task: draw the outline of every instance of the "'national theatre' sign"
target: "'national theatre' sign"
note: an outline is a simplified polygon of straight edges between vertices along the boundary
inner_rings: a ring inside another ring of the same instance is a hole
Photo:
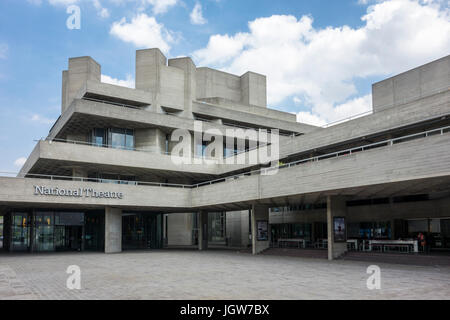
[[[34,186],[34,195],[42,196],[57,196],[62,197],[95,198],[118,199],[123,199],[123,192],[99,191],[92,188],[82,188],[70,189],[54,187],[38,186]]]

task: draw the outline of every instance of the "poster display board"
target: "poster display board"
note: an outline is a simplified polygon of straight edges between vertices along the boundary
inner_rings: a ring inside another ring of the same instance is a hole
[[[268,221],[266,220],[259,220],[261,221],[257,221],[257,240],[260,241],[268,241]]]
[[[333,229],[334,231],[334,242],[345,242],[346,240],[346,231],[345,218],[343,217],[334,217]]]

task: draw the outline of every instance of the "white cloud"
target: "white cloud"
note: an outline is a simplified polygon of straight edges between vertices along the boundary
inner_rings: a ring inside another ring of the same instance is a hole
[[[0,43],[0,59],[5,59],[7,58],[7,54],[9,49],[9,47],[6,43],[2,43],[1,45]]]
[[[137,47],[151,48],[156,47],[160,49],[163,53],[168,53],[170,49],[170,43],[175,42],[171,32],[165,28],[163,24],[158,23],[154,17],[149,17],[144,12],[132,18],[131,23],[127,23],[126,18],[122,18],[119,22],[114,22],[109,32],[123,41],[132,43]]]
[[[368,110],[371,106],[370,97],[359,94],[355,83],[359,78],[387,76],[404,71],[449,54],[450,46],[450,8],[438,4],[441,1],[393,0],[391,1],[379,1],[368,7],[367,12],[362,18],[363,26],[358,28],[346,26],[319,29],[314,27],[312,17],[304,16],[299,19],[293,16],[275,15],[249,22],[249,31],[232,35],[212,35],[206,47],[192,54],[198,65],[209,65],[238,75],[250,70],[267,75],[268,86],[268,102],[272,105],[277,104],[288,98],[295,98],[311,110],[308,119],[321,122],[331,122]],[[307,118],[306,113],[300,113],[298,117]]]
[[[42,4],[42,0],[27,0],[27,2],[33,5],[40,5]]]
[[[318,126],[323,126],[327,124],[327,123],[324,119],[317,115],[313,114],[310,112],[300,112],[298,113],[297,114],[297,122]]]
[[[93,4],[93,5],[97,11],[98,15],[102,18],[107,18],[110,14],[109,9],[103,7],[100,0],[84,0],[85,1]],[[62,7],[66,7],[73,4],[77,4],[83,1],[83,0],[48,0],[48,3],[53,6]],[[28,3],[38,6],[42,4],[43,0],[27,0]]]
[[[22,157],[19,158],[14,161],[14,166],[18,167],[22,167],[25,163],[27,159],[28,158]]]
[[[54,5],[68,6],[68,5],[77,3],[80,1],[78,0],[48,0],[49,4]]]
[[[224,35],[214,35],[210,37],[207,47],[199,50],[195,51],[193,55],[195,59],[204,65],[219,64],[219,65],[224,64],[234,58],[241,54],[248,39],[249,35],[245,33],[239,33],[234,36]]]
[[[114,85],[126,87],[131,88],[135,88],[135,82],[131,75],[129,74],[127,75],[126,80],[122,80],[115,78],[113,78],[107,75],[103,75],[102,73],[101,78],[101,82]]]
[[[197,2],[194,7],[190,15],[190,20],[192,24],[198,25],[202,25],[207,23],[207,21],[203,16],[201,3]]]
[[[93,0],[93,4],[97,11],[98,15],[102,18],[108,18],[110,14],[108,9],[103,7],[99,0]]]
[[[53,124],[55,121],[55,119],[48,118],[44,116],[37,114],[33,114],[30,119],[31,121],[36,122],[42,124]]]
[[[156,14],[161,14],[167,12],[169,8],[173,7],[174,6],[178,3],[178,0],[145,0],[147,3],[153,6],[153,13]]]

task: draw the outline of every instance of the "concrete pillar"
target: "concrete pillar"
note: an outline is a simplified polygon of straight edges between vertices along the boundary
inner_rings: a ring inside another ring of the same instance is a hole
[[[198,216],[198,226],[199,230],[198,231],[198,246],[200,251],[205,250],[208,248],[208,212],[204,211],[199,211]]]
[[[137,50],[136,53],[136,89],[138,89],[151,92],[153,96],[153,105],[156,112],[160,111],[161,78],[162,68],[166,67],[167,59],[159,49],[154,48],[152,49]]]
[[[244,210],[242,211],[241,212],[241,246],[243,247],[247,247],[251,244],[249,238],[250,234],[249,230],[250,226],[250,221],[251,211],[249,210]]]
[[[266,108],[267,106],[266,80],[266,76],[262,75],[252,72],[248,72],[241,76],[241,102],[247,105],[253,105]]]
[[[188,118],[193,118],[192,109],[192,104],[196,97],[196,72],[197,68],[191,58],[187,57],[182,58],[168,59],[168,66],[178,68],[184,70],[184,110],[181,116]]]
[[[269,208],[266,206],[254,204],[252,206],[251,218],[252,238],[252,254],[255,255],[260,253],[265,250],[269,248],[270,243],[269,212]],[[267,235],[266,240],[258,240],[258,235],[260,232],[257,228],[265,224],[263,223],[267,221]]]
[[[73,100],[76,96],[79,91],[85,84],[87,80],[91,80],[101,82],[101,66],[93,58],[86,56],[84,57],[69,58],[69,67],[68,71],[63,71],[62,82],[62,114],[68,108]]]
[[[343,255],[347,250],[347,245],[346,241],[342,242],[336,242],[334,238],[334,217],[346,217],[347,210],[345,197],[339,196],[327,196],[327,222],[328,244],[328,260],[332,260],[337,258]]]
[[[122,251],[122,210],[120,209],[109,207],[105,207],[105,253],[118,253]]]
[[[150,128],[146,129],[135,129],[135,148],[139,150],[158,153],[165,154],[166,148],[166,135],[161,129],[155,128]]]

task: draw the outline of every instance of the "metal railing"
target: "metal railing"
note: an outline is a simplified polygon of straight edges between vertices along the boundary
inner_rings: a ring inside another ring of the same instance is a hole
[[[327,128],[336,125],[352,120],[359,118],[364,116],[373,114],[373,110],[370,110],[365,112],[353,115],[349,117],[331,122],[320,127],[325,128]]]
[[[198,188],[202,186],[233,180],[248,176],[266,174],[271,171],[293,167],[304,163],[315,162],[327,159],[331,159],[354,154],[360,152],[377,148],[391,146],[396,144],[427,137],[435,135],[441,135],[450,132],[450,126],[438,128],[396,138],[386,140],[362,146],[355,147],[305,159],[295,161],[285,164],[255,170],[221,178],[190,185],[184,184],[178,184],[136,181],[116,180],[93,178],[51,175],[35,174],[26,174],[21,177],[33,177],[44,178],[52,180],[66,180],[92,182],[105,182],[121,184],[129,184],[138,186],[143,185],[165,187],[190,188]],[[0,174],[16,174],[9,172],[0,172]]]
[[[83,145],[95,147],[115,149],[131,151],[144,152],[171,156],[172,154],[171,152],[153,151],[147,150],[149,149],[134,148],[123,146],[114,146],[110,144],[98,144],[100,143],[82,141],[66,139],[52,138],[42,138],[33,140],[34,142],[45,141],[49,142],[50,144],[53,142],[58,142],[72,144]],[[270,143],[267,143],[254,147],[243,150],[238,150],[229,155],[225,155],[225,151],[222,159],[225,159],[240,155],[241,154],[256,150],[263,147],[271,145]],[[214,158],[203,156],[196,154],[192,154],[192,158],[216,161],[221,160],[218,158]]]

